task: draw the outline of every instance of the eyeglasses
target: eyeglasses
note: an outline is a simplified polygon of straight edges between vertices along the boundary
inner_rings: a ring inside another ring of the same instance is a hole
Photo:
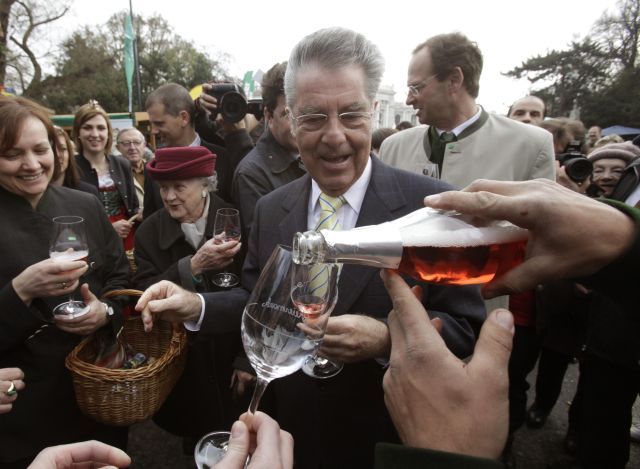
[[[118,145],[123,145],[121,146],[127,147],[131,145],[137,146],[144,142],[141,140],[124,140],[126,141],[122,141],[118,142]]]
[[[345,112],[337,114],[339,120],[343,127],[347,129],[357,129],[363,127],[372,118],[372,112],[360,111],[353,111],[351,112]],[[304,114],[294,118],[297,125],[300,128],[307,131],[316,131],[321,129],[328,120],[329,116],[325,114],[315,113],[313,114]]]
[[[434,74],[429,77],[421,82],[415,85],[408,85],[408,93],[415,97],[419,95],[420,91],[434,78],[438,75]]]

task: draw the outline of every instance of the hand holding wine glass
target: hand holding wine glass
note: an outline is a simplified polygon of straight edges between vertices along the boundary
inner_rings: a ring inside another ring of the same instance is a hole
[[[241,237],[241,226],[239,213],[237,209],[227,208],[217,209],[214,225],[214,239],[225,242],[232,241],[240,241]],[[215,275],[212,280],[215,285],[228,288],[235,286],[239,283],[238,275],[228,272],[222,272]]]
[[[53,218],[54,230],[49,251],[51,259],[57,262],[66,262],[80,260],[85,260],[88,258],[89,250],[84,227],[84,221],[82,217],[74,216],[62,216]],[[69,301],[61,304],[54,308],[54,315],[59,315],[72,318],[78,317],[85,314],[89,311],[89,307],[82,302],[75,301],[73,298],[73,290],[69,294]],[[61,286],[64,286],[64,282],[61,282]]]
[[[300,369],[308,355],[316,349],[321,342],[322,334],[321,330],[313,336],[308,336],[300,326],[303,322],[303,317],[293,304],[291,296],[292,261],[291,252],[279,245],[274,251],[263,269],[244,310],[242,318],[241,331],[244,349],[257,375],[257,380],[253,396],[249,408],[249,413],[254,414],[261,398],[269,382],[273,380],[293,373]],[[204,436],[196,445],[195,458],[199,469],[211,467],[225,455],[230,432],[214,432]],[[318,326],[322,327],[322,320]]]

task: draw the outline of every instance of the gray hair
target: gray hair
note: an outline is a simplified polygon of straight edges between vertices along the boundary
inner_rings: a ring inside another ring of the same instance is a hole
[[[135,132],[138,134],[142,141],[146,143],[146,140],[143,133],[138,129],[135,127],[127,127],[129,128],[120,129],[118,133],[118,137],[117,140],[119,140],[120,137],[123,133],[128,132]],[[119,141],[117,141],[116,140],[116,144],[119,144]]]
[[[214,173],[214,175],[201,178],[203,185],[207,191],[208,192],[215,192],[217,189],[217,173]]]
[[[374,102],[384,71],[384,60],[377,46],[367,39],[364,35],[348,29],[337,27],[333,27],[319,30],[303,38],[293,49],[289,58],[284,80],[284,87],[287,106],[292,110],[296,99],[295,93],[296,77],[299,71],[306,66],[315,64],[333,70],[352,65],[361,67],[365,75],[366,94],[370,101]]]

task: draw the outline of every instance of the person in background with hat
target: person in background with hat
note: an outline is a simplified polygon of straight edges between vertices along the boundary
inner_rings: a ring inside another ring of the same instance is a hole
[[[155,158],[147,164],[147,173],[159,186],[164,207],[150,215],[136,232],[134,253],[138,269],[133,279],[135,287],[143,290],[161,280],[169,280],[190,291],[202,293],[221,290],[211,282],[210,275],[229,267],[242,246],[239,241],[220,242],[213,235],[215,217],[217,209],[233,207],[215,194],[215,171],[216,156],[204,146],[162,148],[157,150]],[[239,328],[234,326],[230,332],[190,342],[185,371],[173,391],[154,419],[165,430],[185,438],[185,451],[192,451],[197,439],[214,428],[227,428],[238,415],[231,412],[234,407],[230,395],[231,364],[241,347]]]
[[[631,142],[626,142],[622,143],[612,143],[596,148],[588,154],[588,158],[593,164],[593,170],[591,180],[592,186],[589,191],[594,190],[595,195],[608,197],[612,194],[626,167],[640,157],[640,149]]]

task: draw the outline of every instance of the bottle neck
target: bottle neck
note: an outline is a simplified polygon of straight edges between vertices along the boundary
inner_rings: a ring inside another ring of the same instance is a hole
[[[403,245],[399,230],[389,224],[370,226],[343,231],[320,230],[320,232],[312,231],[296,234],[293,243],[293,256],[294,262],[302,264],[329,263],[342,263],[364,265],[380,268],[397,268],[401,262]]]

